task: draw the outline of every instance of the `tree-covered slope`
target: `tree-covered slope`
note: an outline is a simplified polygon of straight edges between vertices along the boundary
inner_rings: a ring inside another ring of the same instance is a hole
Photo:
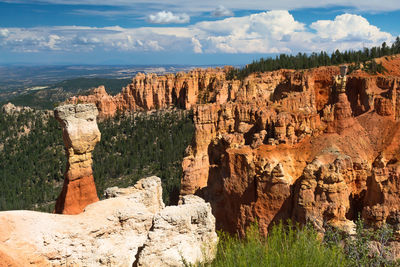
[[[121,116],[99,123],[99,127],[102,133],[102,140],[96,147],[93,155],[94,159],[93,170],[100,199],[105,188],[112,186],[131,186],[139,179],[151,175],[156,175],[162,178],[164,191],[164,200],[168,203],[177,201],[177,196],[180,185],[181,171],[181,163],[185,149],[191,140],[194,131],[192,119],[187,112],[179,111],[170,111],[151,115],[143,113],[126,116]],[[25,112],[10,116],[0,111],[0,210],[23,209],[35,209],[53,211],[54,202],[61,189],[66,160],[63,146],[61,129],[53,117],[40,112]]]

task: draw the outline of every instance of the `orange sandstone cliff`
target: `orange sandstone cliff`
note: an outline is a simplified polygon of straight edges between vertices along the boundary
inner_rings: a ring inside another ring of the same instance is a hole
[[[392,71],[390,75],[371,75],[361,72],[356,72],[349,75],[342,93],[332,78],[339,73],[339,67],[323,67],[304,71],[289,71],[285,70],[251,75],[240,85],[236,98],[224,104],[211,103],[194,107],[195,136],[183,162],[182,195],[196,193],[211,203],[218,227],[225,230],[242,233],[249,224],[257,219],[262,230],[266,232],[271,223],[281,219],[293,219],[300,222],[310,222],[323,231],[324,225],[329,224],[350,232],[354,229],[354,221],[360,213],[373,227],[385,222],[399,227],[400,220],[397,211],[400,207],[400,198],[398,194],[400,164],[398,160],[400,147],[398,134],[400,113],[398,107],[400,100],[397,95],[400,90],[400,71]],[[400,57],[394,57],[394,61],[400,61]]]
[[[209,69],[205,70],[197,69],[187,73],[168,74],[161,76],[154,74],[146,74],[138,73],[131,83],[121,90],[123,91],[115,96],[108,95],[103,85],[95,89],[92,94],[88,96],[79,96],[70,98],[67,103],[94,103],[97,107],[99,111],[99,117],[102,118],[112,116],[119,110],[142,110],[163,109],[175,106],[186,109],[190,109],[193,105],[197,104],[200,98],[205,103],[209,102],[209,98],[215,97],[211,91],[214,88],[220,88],[223,84],[227,69]]]
[[[97,194],[92,171],[92,152],[97,142],[100,142],[100,132],[97,125],[96,118],[98,114],[96,106],[92,104],[84,104],[72,105],[59,106],[54,110],[55,117],[61,124],[63,131],[63,138],[67,159],[67,166],[63,188],[61,193],[56,202],[55,212],[65,214],[80,214],[86,206],[99,200]]]
[[[349,232],[353,231],[354,221],[360,214],[372,227],[386,223],[400,227],[400,161],[400,95],[400,55],[376,60],[389,70],[386,74],[372,75],[358,70],[346,76],[347,80],[341,86],[333,78],[341,73],[338,66],[324,67],[307,70],[283,70],[253,74],[242,80],[226,80],[227,69],[194,70],[188,73],[169,74],[162,76],[140,74],[117,96],[109,96],[103,88],[96,89],[94,95],[72,98],[70,102],[90,102],[96,104],[102,117],[111,116],[118,110],[146,110],[167,108],[171,106],[194,110],[195,135],[182,163],[183,173],[181,184],[181,195],[194,194],[200,195],[211,204],[218,228],[233,232],[244,233],[245,227],[257,219],[262,230],[267,233],[270,224],[280,219],[293,219],[300,222],[312,222],[321,232],[327,223]]]

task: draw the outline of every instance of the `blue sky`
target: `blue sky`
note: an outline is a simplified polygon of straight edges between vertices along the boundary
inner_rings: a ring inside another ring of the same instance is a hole
[[[215,64],[244,64],[261,57],[280,53],[317,52],[322,50],[330,52],[336,49],[357,49],[379,45],[384,41],[390,44],[400,33],[400,27],[398,21],[400,17],[400,1],[394,0],[382,1],[360,0],[322,0],[318,2],[309,0],[291,0],[269,1],[264,0],[242,1],[237,0],[225,1],[212,0],[193,1],[171,0],[0,0],[0,64],[164,64],[196,64],[200,65]]]

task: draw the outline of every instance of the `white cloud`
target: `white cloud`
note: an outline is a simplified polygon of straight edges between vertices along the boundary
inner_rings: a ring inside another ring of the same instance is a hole
[[[3,50],[28,52],[57,50],[78,52],[96,50],[115,51],[131,51],[135,52],[148,51],[158,51],[208,53],[280,53],[317,52],[323,50],[330,52],[336,49],[360,49],[364,46],[374,46],[379,45],[384,41],[390,43],[394,39],[392,35],[372,25],[364,18],[358,15],[346,14],[338,16],[333,20],[321,20],[313,22],[308,26],[296,20],[288,11],[276,10],[240,17],[232,17],[214,21],[205,21],[182,27],[157,27],[123,28],[118,26],[101,28],[72,26],[54,27],[12,28],[0,28],[0,49]]]
[[[192,37],[193,50],[194,53],[200,53],[204,52],[202,50],[202,46],[199,40],[194,37]]]
[[[227,18],[223,20],[202,22],[193,25],[193,28],[200,40],[204,40],[203,49],[206,52],[241,53],[264,53],[287,52],[291,50],[280,41],[284,36],[291,35],[296,32],[305,31],[305,27],[302,23],[295,21],[292,15],[288,11],[278,10],[276,11],[270,11],[243,17],[235,18]]]
[[[162,11],[155,14],[153,14],[149,15],[147,19],[149,23],[160,24],[178,24],[187,23],[190,21],[190,17],[186,14],[173,14],[172,12],[168,11]]]
[[[390,33],[381,32],[379,28],[370,24],[364,17],[358,15],[348,14],[338,15],[334,20],[320,20],[315,22],[311,24],[311,28],[316,30],[319,38],[325,39],[327,38],[335,42],[341,41],[348,42],[352,42],[367,41],[375,43],[385,41],[391,37]]]
[[[0,49],[4,49],[16,52],[35,52],[57,50],[69,52],[78,52],[91,51],[97,49],[108,51],[161,51],[167,48],[173,47],[178,50],[189,50],[193,49],[190,36],[185,28],[145,28],[136,28],[130,29],[119,27],[106,27],[102,28],[90,27],[66,26],[57,27],[12,28],[0,29],[4,33],[6,29],[9,35],[4,38],[0,39]]]
[[[7,37],[9,34],[9,30],[7,29],[0,29],[0,37]]]
[[[47,42],[43,43],[43,46],[47,46],[49,49],[54,50],[59,50],[58,44],[61,40],[62,38],[59,36],[54,34],[50,34],[52,35],[49,35]]]
[[[220,5],[210,14],[214,17],[221,17],[234,16],[233,12],[225,7],[221,5]]]

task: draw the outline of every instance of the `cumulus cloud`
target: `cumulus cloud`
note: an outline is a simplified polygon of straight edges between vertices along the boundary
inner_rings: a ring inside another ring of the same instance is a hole
[[[147,19],[148,22],[156,24],[178,24],[187,23],[190,21],[190,17],[186,14],[182,13],[183,14],[173,14],[172,12],[168,11],[162,11],[157,13],[149,15]]]
[[[205,52],[242,53],[264,53],[287,52],[291,50],[279,41],[285,36],[292,35],[297,32],[305,32],[305,25],[294,20],[293,16],[288,11],[278,10],[276,11],[270,11],[237,18],[227,18],[223,20],[202,22],[195,24],[193,29],[203,42],[203,48]]]
[[[164,49],[163,45],[167,46],[173,44],[175,41],[164,36],[158,36],[150,31],[145,31],[142,29],[127,29],[119,27],[107,27],[103,28],[87,27],[64,26],[62,27],[37,27],[28,29],[24,28],[8,28],[9,35],[0,42],[0,48],[7,49],[16,52],[32,52],[61,50],[66,52],[75,51],[91,51],[95,49],[129,51],[160,51]]]
[[[210,14],[214,17],[223,17],[232,16],[234,15],[232,11],[221,5],[220,5]]]
[[[56,27],[14,28],[0,28],[0,49],[4,50],[29,52],[58,50],[59,51],[89,51],[94,50],[117,51],[160,51],[206,53],[285,53],[312,52],[324,50],[329,52],[338,49],[359,49],[365,46],[374,46],[379,45],[383,42],[391,43],[394,38],[391,34],[383,31],[368,22],[364,17],[350,14],[345,14],[338,16],[333,20],[319,20],[307,25],[296,20],[287,10],[276,10],[240,17],[231,17],[215,21],[204,21],[183,27],[144,27],[138,28],[106,27],[101,28],[69,26]]]
[[[202,50],[202,46],[199,40],[194,37],[192,37],[191,42],[192,40],[193,48],[193,52],[196,53],[200,53],[204,52]]]
[[[381,32],[379,28],[370,24],[364,17],[358,15],[348,14],[338,15],[334,20],[320,20],[315,22],[311,24],[311,28],[316,30],[318,37],[323,38],[328,38],[335,42],[340,41],[345,41],[349,42],[354,41],[358,42],[361,41],[368,41],[373,43],[385,41],[391,37],[390,33]]]

